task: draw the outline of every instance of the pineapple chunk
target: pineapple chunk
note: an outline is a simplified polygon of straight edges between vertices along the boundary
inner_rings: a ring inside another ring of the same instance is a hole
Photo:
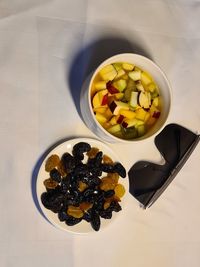
[[[127,110],[123,109],[122,108],[119,112],[119,114],[124,116],[126,118],[131,119],[135,118],[136,114],[134,111]]]
[[[114,115],[110,120],[109,122],[112,126],[113,125],[117,124],[117,116]]]
[[[139,108],[141,109],[137,109],[135,112],[136,114],[135,118],[143,121],[145,120],[146,114],[149,113],[142,108]]]
[[[122,66],[124,70],[131,71],[134,69],[134,65],[129,63],[123,63]]]
[[[101,106],[103,107],[98,107],[93,109],[94,111],[95,112],[103,114],[106,112],[107,107],[105,106]]]
[[[160,106],[159,105],[159,98],[157,96],[155,99],[154,97],[152,104],[156,107]]]
[[[99,72],[100,75],[104,81],[113,80],[117,74],[117,70],[115,69],[113,65],[109,64],[111,65],[108,65],[102,68]]]
[[[152,82],[152,78],[151,77],[148,73],[143,71],[141,74],[141,80],[144,85],[147,85],[151,83]]]
[[[113,95],[116,100],[120,100],[124,97],[124,93],[115,93],[117,94],[113,94]]]
[[[112,64],[113,66],[117,71],[117,72],[121,70],[122,70],[122,64],[120,63],[114,63]]]
[[[102,124],[106,122],[107,122],[107,118],[100,113],[96,113],[95,116],[97,120],[100,124]]]
[[[150,83],[150,85],[149,83],[147,87],[149,91],[153,93],[157,88],[156,84],[153,82]]]
[[[107,81],[98,81],[100,82],[96,82],[94,86],[96,90],[97,91],[101,90],[106,89],[106,85]]]

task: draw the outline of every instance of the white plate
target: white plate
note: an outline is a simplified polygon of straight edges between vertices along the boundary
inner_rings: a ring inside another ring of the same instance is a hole
[[[88,138],[78,138],[72,139],[64,142],[53,149],[46,157],[41,165],[40,169],[38,173],[36,188],[37,192],[37,196],[39,204],[45,216],[50,223],[59,228],[63,230],[75,233],[84,233],[95,232],[89,223],[84,220],[77,224],[78,225],[70,226],[66,225],[65,222],[61,222],[58,218],[57,214],[56,214],[49,210],[44,207],[41,201],[41,194],[46,191],[43,181],[48,178],[49,178],[49,174],[45,170],[45,163],[47,159],[50,155],[55,154],[59,155],[60,157],[66,152],[71,153],[74,145],[79,142],[85,142],[89,143],[92,147],[96,147],[100,150],[105,154],[112,158],[113,162],[120,162],[123,164],[117,155],[105,144],[97,140]],[[119,183],[123,184],[126,190],[126,194],[125,195],[120,203],[122,210],[119,212],[113,212],[113,215],[111,219],[105,219],[101,218],[101,222],[100,231],[108,225],[112,223],[117,217],[123,214],[123,209],[127,193],[128,193],[128,183],[127,178],[120,178]]]

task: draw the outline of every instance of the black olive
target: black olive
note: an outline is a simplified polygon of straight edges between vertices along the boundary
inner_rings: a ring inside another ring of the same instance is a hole
[[[61,175],[58,170],[54,168],[54,170],[53,168],[50,172],[50,177],[55,181],[59,183],[61,182]]]
[[[66,218],[65,222],[68,226],[72,226],[79,223],[82,219],[83,218],[75,218],[71,216],[68,215],[67,220]]]
[[[105,219],[111,219],[112,217],[112,211],[108,210],[104,210],[100,212],[100,216]]]

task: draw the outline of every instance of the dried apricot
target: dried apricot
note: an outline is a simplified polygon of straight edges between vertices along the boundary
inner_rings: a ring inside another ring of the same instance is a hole
[[[115,196],[119,198],[123,197],[125,193],[125,189],[123,185],[121,184],[117,184],[115,188],[114,187],[115,195]]]
[[[108,207],[109,209],[109,207],[111,203],[111,201],[105,201],[104,205],[104,209],[105,211]]]
[[[108,177],[112,180],[113,183],[118,184],[119,178],[119,174],[117,173],[108,173],[107,176]]]
[[[108,177],[103,177],[101,180],[100,189],[105,191],[112,190],[115,188],[116,184],[114,183],[113,183],[112,179],[111,179]]]
[[[51,155],[47,160],[45,165],[45,169],[48,173],[49,172],[56,167],[57,167],[60,161],[59,156],[55,154],[53,155]]]

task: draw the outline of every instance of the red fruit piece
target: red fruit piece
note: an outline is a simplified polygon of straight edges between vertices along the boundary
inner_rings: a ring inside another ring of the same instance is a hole
[[[155,110],[152,116],[152,117],[156,118],[156,119],[160,117],[160,112],[158,111],[157,113]]]
[[[119,90],[113,86],[111,81],[108,81],[106,85],[106,87],[110,94],[120,93],[119,92]]]
[[[104,94],[101,105],[105,105],[108,104],[108,94],[106,94],[105,96]]]
[[[120,124],[121,124],[124,118],[123,114],[122,116],[121,114],[117,120],[117,123]]]
[[[122,126],[125,128],[127,128],[128,124],[129,123],[123,122],[122,121]]]

